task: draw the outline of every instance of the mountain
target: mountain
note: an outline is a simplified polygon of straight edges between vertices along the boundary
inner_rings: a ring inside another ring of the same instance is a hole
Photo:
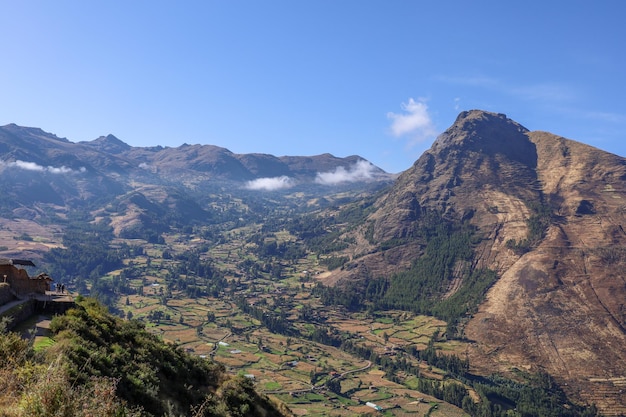
[[[342,192],[359,193],[388,185],[395,177],[358,156],[340,158],[327,154],[312,156],[276,156],[264,154],[237,154],[218,146],[184,144],[178,147],[132,147],[110,134],[91,141],[75,143],[38,129],[12,124],[0,127],[0,189],[4,197],[0,203],[0,223],[9,222],[8,228],[18,228],[16,234],[28,234],[41,225],[62,225],[70,216],[112,224],[117,236],[147,237],[156,242],[160,234],[173,228],[206,222],[225,221],[225,212],[209,202],[214,198],[247,199],[260,200],[267,199],[280,200],[290,193],[298,193],[288,201],[304,201]],[[18,251],[26,251],[27,256],[40,257],[51,245],[31,245],[27,247],[22,245],[5,255],[10,256]],[[333,181],[319,181],[318,175],[344,173]],[[231,217],[239,215],[233,211]]]
[[[50,273],[78,292],[93,295],[156,326],[155,319],[144,309],[148,304],[176,318],[198,339],[203,325],[228,332],[233,342],[252,343],[254,352],[273,352],[260,341],[279,333],[293,340],[274,340],[274,348],[286,353],[292,345],[307,351],[313,337],[335,347],[346,341],[365,359],[377,359],[391,382],[417,377],[423,392],[436,393],[440,374],[430,371],[439,353],[461,355],[470,373],[455,371],[456,383],[441,385],[463,392],[453,403],[465,411],[500,406],[497,416],[546,397],[517,398],[514,388],[502,397],[498,377],[504,374],[509,388],[536,378],[562,411],[571,409],[554,381],[578,404],[596,404],[604,415],[626,414],[626,320],[624,268],[626,262],[625,203],[626,159],[547,132],[531,131],[502,114],[474,110],[463,113],[408,170],[394,178],[360,157],[243,155],[212,145],[183,145],[177,148],[128,146],[112,135],[77,144],[37,129],[9,125],[0,128],[0,188],[5,196],[0,203],[0,256],[10,258],[43,260]],[[207,305],[183,320],[182,307],[197,299],[221,311],[218,322],[203,322]],[[262,323],[241,328],[230,315],[233,310],[255,317]],[[437,328],[420,328],[419,338],[407,326],[421,326],[421,315],[436,316]],[[403,374],[404,360],[413,361],[413,374]],[[381,337],[375,333],[383,322],[390,322]]]
[[[379,276],[395,276],[382,300],[391,303],[393,290],[412,277],[401,272],[415,267],[415,260],[433,257],[425,231],[434,214],[462,230],[472,230],[471,254],[453,259],[447,266],[446,279],[428,297],[444,302],[460,294],[467,294],[477,271],[492,271],[497,276],[479,306],[460,319],[463,337],[472,343],[466,354],[477,372],[487,374],[496,371],[511,375],[519,370],[548,372],[575,398],[597,405],[605,413],[615,415],[626,411],[626,297],[626,283],[623,272],[626,262],[626,159],[550,133],[529,130],[502,114],[474,110],[461,113],[457,119],[409,169],[400,175],[393,187],[375,202],[373,211],[352,239],[358,243],[343,252],[351,257],[351,264],[335,272],[326,282],[364,289],[368,282]],[[411,294],[413,300],[420,300],[419,295]]]
[[[56,173],[87,172],[105,176],[125,175],[155,182],[175,180],[185,174],[198,176],[206,180],[226,180],[241,182],[267,177],[290,176],[302,182],[314,182],[317,174],[333,171],[339,168],[348,170],[364,159],[356,155],[340,158],[327,154],[312,156],[289,156],[277,157],[265,154],[235,154],[227,149],[212,145],[194,145],[184,144],[175,148],[158,146],[152,147],[132,147],[112,135],[102,136],[94,140],[74,143],[39,129],[10,124],[0,127],[0,154],[3,165],[35,171]],[[372,180],[388,180],[393,177],[382,170],[370,164]]]

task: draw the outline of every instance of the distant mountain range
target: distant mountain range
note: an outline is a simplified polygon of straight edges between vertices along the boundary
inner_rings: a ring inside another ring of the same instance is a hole
[[[114,177],[120,175],[137,178],[150,178],[154,181],[174,182],[178,179],[193,176],[199,181],[212,180],[243,182],[261,178],[288,177],[297,182],[309,182],[326,183],[317,174],[345,172],[344,178],[337,178],[336,182],[346,182],[387,180],[392,176],[357,155],[340,158],[327,154],[312,156],[286,156],[278,157],[267,154],[235,154],[227,149],[211,145],[192,145],[184,144],[175,148],[158,146],[152,147],[132,147],[112,135],[103,136],[91,141],[73,143],[37,128],[23,127],[11,124],[0,127],[0,155],[3,166],[52,173],[83,173]]]
[[[108,206],[115,206],[114,220],[109,219],[115,226],[116,233],[123,234],[129,230],[149,229],[156,233],[170,229],[172,218],[188,222],[203,222],[215,217],[205,204],[213,195],[226,193],[230,196],[243,196],[274,199],[289,193],[296,193],[292,200],[322,197],[318,202],[323,205],[327,195],[345,192],[356,194],[386,186],[396,178],[358,156],[338,157],[328,154],[309,156],[275,156],[267,154],[236,154],[224,148],[210,145],[184,145],[174,148],[158,146],[152,147],[132,147],[112,135],[100,137],[92,141],[75,143],[38,129],[11,124],[0,127],[0,189],[4,197],[0,203],[0,219],[33,221],[37,224],[56,224],[71,213],[91,213]],[[31,255],[38,257],[38,252],[45,251],[47,247],[40,247]]]

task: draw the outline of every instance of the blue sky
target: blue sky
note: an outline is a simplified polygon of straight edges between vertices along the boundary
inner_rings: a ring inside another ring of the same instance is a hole
[[[532,130],[546,130],[626,157],[626,23],[626,2],[620,1],[407,1],[325,0],[255,1],[66,1],[0,1],[0,126],[9,123],[38,127],[74,142],[89,140],[111,133],[133,146],[211,144],[225,147],[236,153],[258,152],[279,155],[314,155],[328,152],[337,156],[360,155],[389,172],[405,171],[462,110],[481,109],[503,113]]]

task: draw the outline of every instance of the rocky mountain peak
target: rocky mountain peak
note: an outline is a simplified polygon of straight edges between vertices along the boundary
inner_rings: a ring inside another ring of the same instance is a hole
[[[460,113],[452,126],[439,136],[431,148],[422,155],[411,168],[404,172],[387,198],[386,207],[392,211],[405,213],[403,221],[394,221],[391,225],[382,217],[375,230],[375,235],[385,239],[401,237],[409,233],[410,224],[420,212],[433,210],[459,219],[478,211],[488,211],[491,192],[511,194],[521,201],[532,201],[540,197],[536,187],[537,181],[537,147],[531,140],[525,127],[501,114],[473,110]]]
[[[447,154],[450,149],[460,149],[488,155],[501,155],[512,161],[517,161],[530,166],[536,166],[536,154],[535,147],[526,134],[530,131],[520,124],[508,118],[505,114],[488,112],[480,110],[471,110],[460,113],[453,125],[437,138],[431,149],[433,154],[442,153]]]
[[[131,146],[122,141],[113,135],[109,134],[105,136],[101,136],[94,140],[89,142],[80,142],[82,143],[95,148],[101,151],[107,152],[113,154],[119,154],[129,150]]]
[[[68,139],[59,137],[54,134],[46,132],[40,128],[20,126],[16,124],[12,123],[4,126],[0,126],[0,133],[13,135],[13,136],[21,141],[27,140],[35,140],[39,141],[43,140],[56,142],[69,143]]]

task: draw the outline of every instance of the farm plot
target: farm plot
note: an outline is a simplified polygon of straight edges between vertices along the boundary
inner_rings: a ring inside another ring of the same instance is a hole
[[[184,350],[224,365],[232,374],[244,374],[253,380],[258,390],[287,404],[296,415],[317,416],[348,416],[377,413],[366,402],[371,401],[383,407],[383,414],[391,416],[437,414],[450,405],[435,402],[413,389],[418,385],[399,370],[393,379],[405,384],[390,381],[389,376],[362,357],[358,357],[338,348],[311,341],[316,331],[323,330],[355,346],[365,347],[386,360],[396,360],[398,355],[417,366],[417,360],[398,348],[413,346],[423,350],[436,332],[444,334],[446,323],[433,318],[393,311],[387,314],[369,315],[363,312],[351,314],[342,309],[323,306],[319,297],[312,295],[312,289],[323,273],[315,257],[293,262],[280,262],[281,274],[277,277],[262,269],[247,268],[259,264],[245,237],[259,228],[247,228],[231,232],[230,242],[209,248],[199,257],[211,260],[211,265],[222,273],[229,286],[219,290],[220,297],[208,296],[190,297],[188,292],[173,284],[177,280],[199,282],[204,278],[182,275],[175,277],[159,270],[163,265],[144,256],[132,262],[147,269],[142,277],[133,276],[133,287],[141,290],[120,300],[119,308],[145,321],[149,330]],[[265,319],[259,311],[284,320],[283,327],[274,334],[264,327]],[[422,375],[440,379],[444,375],[424,364],[420,368]],[[454,352],[463,348],[441,339],[437,344],[438,349]],[[291,240],[290,234],[276,232],[275,239],[282,241]],[[458,415],[455,410],[450,409],[449,415]],[[158,248],[148,254],[156,256]]]

